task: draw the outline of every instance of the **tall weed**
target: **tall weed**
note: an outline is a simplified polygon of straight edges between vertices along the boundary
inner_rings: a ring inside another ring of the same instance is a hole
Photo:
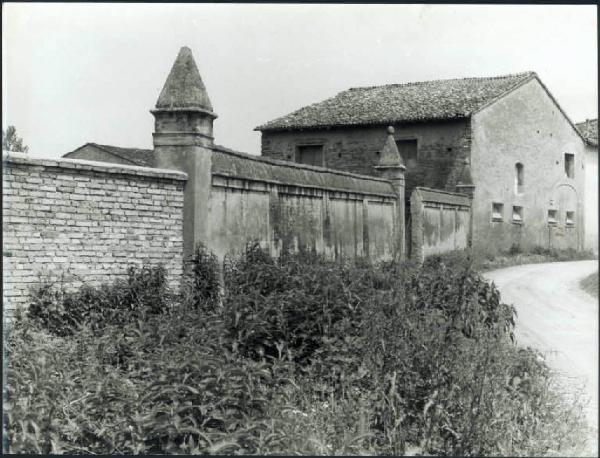
[[[40,313],[41,302],[32,304],[33,313],[17,322],[8,344],[7,427],[11,453],[91,453],[288,454],[554,455],[572,453],[584,440],[583,416],[563,401],[553,384],[553,376],[537,352],[517,347],[513,341],[515,310],[502,302],[499,293],[472,268],[472,263],[458,255],[430,259],[422,266],[396,263],[373,265],[366,261],[339,263],[308,254],[286,255],[274,260],[255,246],[249,246],[244,257],[227,260],[223,270],[223,295],[215,307],[218,264],[210,254],[202,251],[195,266],[192,299],[169,307],[151,294],[130,295],[131,285],[77,293],[69,296],[70,306],[61,294],[47,303],[59,311],[54,317]],[[91,313],[101,306],[120,311],[118,316]],[[134,289],[150,284],[144,276]],[[74,326],[67,317],[80,316]]]

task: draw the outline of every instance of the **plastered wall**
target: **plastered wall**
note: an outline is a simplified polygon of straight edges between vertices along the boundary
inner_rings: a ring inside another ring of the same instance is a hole
[[[278,256],[283,250],[295,252],[302,251],[316,252],[334,258],[368,257],[375,261],[392,259],[396,249],[397,238],[404,232],[398,226],[398,200],[391,185],[388,181],[294,164],[279,163],[232,153],[213,152],[212,183],[209,198],[209,214],[208,247],[220,257],[227,255],[234,256],[242,252],[248,242],[257,241],[274,256]]]
[[[471,168],[473,181],[476,185],[473,203],[473,245],[478,249],[489,251],[509,250],[514,244],[524,250],[534,246],[582,249],[584,242],[584,159],[585,151],[583,141],[541,84],[535,78],[472,116],[472,139]],[[520,193],[516,186],[515,163],[524,164],[524,185]],[[573,154],[575,158],[573,179],[565,174],[565,153]],[[493,220],[492,215],[492,202],[503,203],[502,220]],[[513,216],[513,206],[522,207],[523,215],[522,221],[514,221]],[[556,224],[548,224],[548,210],[556,210],[558,218]],[[570,225],[566,222],[567,211],[574,212],[575,216],[574,224]]]
[[[411,198],[411,228],[412,248],[411,257],[418,261],[422,261],[428,256],[468,248],[471,229],[471,202],[468,196],[460,194],[425,188],[416,188],[413,192]]]

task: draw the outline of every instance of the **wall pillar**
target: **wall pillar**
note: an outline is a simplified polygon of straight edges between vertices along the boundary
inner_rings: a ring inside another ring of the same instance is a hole
[[[394,260],[404,260],[406,257],[405,234],[405,166],[397,148],[394,137],[394,128],[390,125],[387,130],[388,133],[386,141],[380,155],[380,160],[378,165],[374,167],[378,172],[379,176],[390,181],[396,195],[396,218],[394,226]]]
[[[212,183],[212,159],[214,143],[213,132],[213,121],[217,116],[214,111],[190,49],[183,46],[177,57],[157,101],[155,109],[150,111],[155,118],[155,131],[153,135],[155,167],[183,171],[189,176],[184,192],[184,216],[183,233],[184,257],[189,259],[200,242],[208,247],[209,223],[209,200]]]
[[[469,196],[470,206],[469,230],[468,243],[469,250],[473,245],[474,216],[473,201],[475,189],[472,179],[470,167],[470,159],[466,156],[463,160],[463,165],[458,183],[455,187],[457,192]]]
[[[171,169],[184,172],[189,176],[184,191],[184,207],[183,242],[184,258],[188,259],[193,253],[196,246],[201,243],[207,245],[208,237],[209,207],[208,209],[212,176],[212,151],[210,147],[212,141],[193,134],[174,136],[168,133],[155,132],[153,136],[155,157],[155,166],[164,169]]]

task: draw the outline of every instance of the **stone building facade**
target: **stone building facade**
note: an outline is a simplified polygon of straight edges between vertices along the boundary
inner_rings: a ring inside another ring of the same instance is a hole
[[[416,186],[467,193],[472,196],[472,245],[484,251],[508,250],[512,247],[527,249],[534,246],[583,249],[584,243],[584,170],[585,140],[534,72],[488,78],[469,78],[350,89],[322,102],[306,107],[257,127],[262,133],[262,156],[297,162],[313,161],[328,167],[378,176],[376,164],[383,135],[382,126],[394,125],[394,137],[406,168],[406,204]]]

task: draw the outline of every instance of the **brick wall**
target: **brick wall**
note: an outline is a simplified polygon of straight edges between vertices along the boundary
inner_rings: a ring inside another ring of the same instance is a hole
[[[263,132],[261,138],[262,143],[261,150],[263,156],[283,160],[293,161],[298,146],[313,144],[322,144],[324,151],[324,167],[367,175],[379,175],[373,167],[378,164],[380,152],[386,140],[387,133],[386,126],[357,126],[352,127],[315,130]],[[414,187],[419,186],[441,189],[453,190],[460,170],[458,158],[468,157],[470,151],[471,133],[469,120],[452,120],[448,121],[402,124],[395,125],[395,140],[404,140],[413,139],[417,141],[417,163],[416,168],[407,163],[406,176],[406,194],[407,200]]]
[[[125,275],[127,267],[133,264],[164,264],[168,271],[170,285],[177,288],[182,271],[183,189],[187,176],[179,172],[113,164],[109,165],[88,161],[64,159],[58,160],[36,159],[12,153],[3,157],[3,268],[4,306],[7,312],[27,302],[28,290],[42,279],[57,280],[63,273],[68,286],[77,287],[83,283],[96,284],[111,281]]]

